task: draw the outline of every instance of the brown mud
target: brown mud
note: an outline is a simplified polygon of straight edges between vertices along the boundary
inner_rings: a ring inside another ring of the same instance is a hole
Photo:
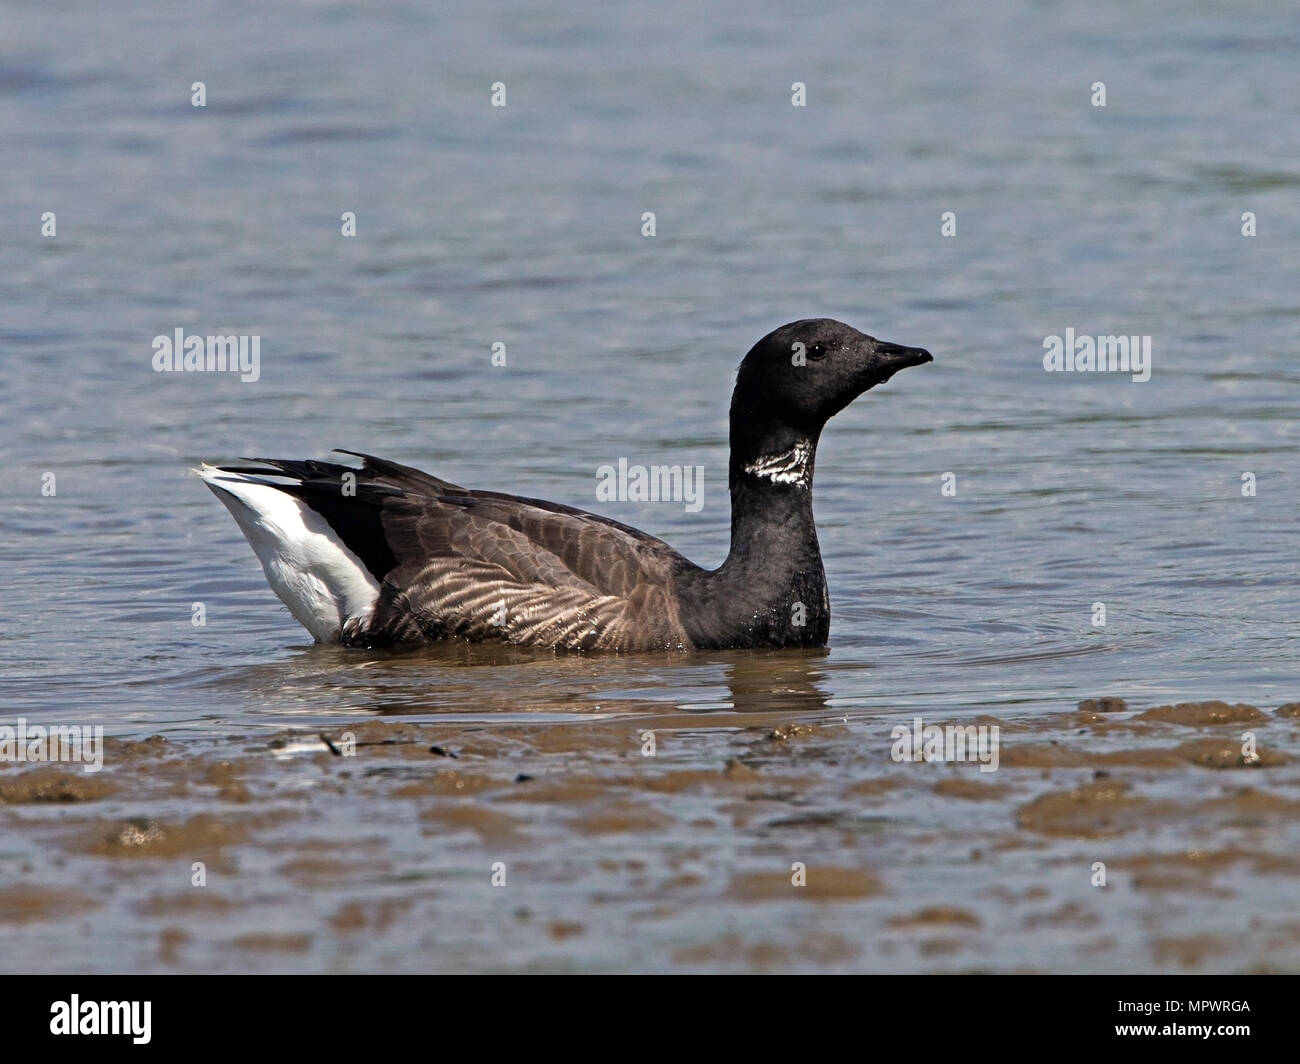
[[[1300,717],[1296,702],[1271,710],[1212,701],[1145,708],[1107,697],[1045,714],[1000,712],[926,722],[1000,726],[1000,765],[892,761],[890,730],[912,714],[845,716],[642,711],[551,723],[360,720],[346,727],[198,739],[106,740],[104,771],[86,775],[77,765],[0,766],[0,927],[5,971],[1105,971],[1235,972],[1300,971]]]

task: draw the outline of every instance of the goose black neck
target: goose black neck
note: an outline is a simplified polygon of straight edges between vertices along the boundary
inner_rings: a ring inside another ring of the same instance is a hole
[[[696,648],[752,647],[776,648],[824,645],[829,634],[829,606],[824,573],[813,520],[812,485],[816,448],[821,426],[802,426],[766,412],[761,403],[745,402],[739,385],[731,406],[729,481],[731,501],[731,548],[726,560],[716,571],[685,565],[677,576],[683,626]]]
[[[812,510],[812,482],[818,433],[805,431],[775,419],[759,419],[733,406],[729,479],[731,502],[731,548],[723,566],[689,581],[688,599],[694,605],[687,631],[697,647],[793,647],[825,644],[829,630],[829,605]]]
[[[812,491],[818,432],[791,426],[775,419],[751,420],[733,409],[729,474],[731,506],[731,548],[724,568],[734,571],[755,570],[756,574],[784,570],[786,559],[797,565],[815,557],[820,563],[813,520]]]

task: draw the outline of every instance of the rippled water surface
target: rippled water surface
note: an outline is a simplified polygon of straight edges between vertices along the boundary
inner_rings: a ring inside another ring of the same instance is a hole
[[[645,8],[505,4],[95,4],[9,3],[0,36],[0,458],[0,681],[6,718],[98,724],[124,741],[160,735],[200,759],[376,721],[523,738],[532,775],[579,773],[597,805],[613,800],[645,720],[678,734],[682,770],[746,760],[737,738],[795,721],[847,731],[766,762],[795,804],[816,779],[841,817],[869,799],[851,788],[890,774],[888,728],[902,719],[995,719],[1066,747],[1092,724],[1068,716],[1082,697],[1119,695],[1138,713],[1161,703],[1219,698],[1271,709],[1300,698],[1296,648],[1300,189],[1300,18],[1270,5],[828,4],[807,15],[777,3]],[[826,654],[584,657],[457,646],[404,657],[314,647],[266,586],[257,562],[223,507],[186,471],[201,459],[322,456],[334,446],[375,452],[464,483],[595,509],[659,535],[703,565],[727,552],[726,409],[736,364],[756,338],[789,319],[824,315],[935,353],[833,420],[817,457],[816,509],[834,616]],[[1133,946],[1137,901],[1097,917],[1115,952],[1063,953],[1056,921],[1025,919],[1014,936],[981,917],[1001,946],[862,953],[862,913],[839,908],[821,953],[791,942],[710,944],[705,923],[673,925],[670,945],[619,955],[566,931],[513,955],[488,922],[450,955],[375,947],[346,954],[363,969],[542,967],[1106,968],[1299,966],[1294,943],[1273,954]],[[900,867],[889,881],[872,846],[923,848],[974,808],[928,790],[909,813],[884,799],[870,822],[755,820],[701,798],[644,823],[586,831],[524,807],[507,834],[532,857],[611,837],[658,876],[716,827],[723,859],[788,868],[802,846],[848,875],[863,862],[903,906],[914,881],[1027,891],[1051,877],[1040,868]],[[1238,820],[1203,839],[1201,798],[1226,778],[1201,766],[1156,769],[1129,761],[1130,784],[1154,771],[1186,815],[1181,828],[1135,820],[1139,853],[1231,850]],[[152,372],[152,337],[176,330],[259,334],[261,378]],[[1151,336],[1152,378],[1044,372],[1043,338],[1065,332]],[[596,468],[619,460],[704,467],[704,505],[596,503]],[[439,863],[428,875],[476,876],[494,828],[445,820],[436,801],[400,860]],[[205,968],[347,967],[332,939],[307,929],[308,946],[219,947],[193,928]],[[206,790],[153,788],[126,757],[103,819],[201,816]],[[21,806],[0,869],[12,882],[41,881],[37,839],[98,830]],[[1057,766],[1031,758],[978,819],[1012,829],[1053,770],[1068,790],[1103,762]],[[120,936],[140,931],[110,853],[70,842]],[[243,888],[314,889],[233,840]],[[317,747],[282,785],[348,794]],[[1290,877],[1253,883],[1237,914],[1244,925],[1295,892]],[[634,923],[654,892],[630,873],[611,905]],[[24,964],[57,954],[58,933],[37,919]],[[1263,767],[1277,802],[1297,801],[1290,768]],[[1188,909],[1167,938],[1196,941],[1204,914]],[[293,918],[244,908],[253,935]],[[188,963],[152,945],[129,966]],[[998,828],[967,826],[965,837],[986,856]],[[1254,826],[1285,851],[1287,816]],[[1280,752],[1295,744],[1293,723],[1269,717]],[[545,909],[566,891],[557,879],[527,903]],[[696,867],[670,896],[690,906]],[[1045,850],[1043,865],[1097,856]],[[355,802],[435,800],[365,792]],[[807,107],[790,106],[794,81],[807,84]],[[356,212],[357,236],[340,235],[344,211]],[[488,102],[495,81],[506,83],[507,107]],[[1171,750],[1194,735],[1152,735]],[[564,754],[538,737],[553,725]],[[252,785],[253,810],[275,805]]]

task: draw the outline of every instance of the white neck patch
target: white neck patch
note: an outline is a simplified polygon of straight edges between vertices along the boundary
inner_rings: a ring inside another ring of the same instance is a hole
[[[807,440],[798,442],[792,449],[779,454],[761,456],[743,468],[746,473],[769,480],[775,484],[792,484],[809,487],[809,466],[813,451],[813,444]]]

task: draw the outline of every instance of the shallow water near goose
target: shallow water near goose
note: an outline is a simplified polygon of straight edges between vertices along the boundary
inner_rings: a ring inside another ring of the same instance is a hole
[[[831,5],[822,18],[793,21],[783,5],[546,14],[513,2],[380,12],[347,3],[268,10],[208,4],[106,15],[89,3],[11,9],[0,53],[0,152],[10,208],[0,255],[0,449],[9,487],[0,498],[0,721],[102,725],[112,743],[101,774],[0,763],[0,933],[6,970],[1298,970],[1296,717],[1274,711],[1298,700],[1296,539],[1300,220],[1294,20],[1257,11],[1090,5],[1086,15],[1001,1],[923,21],[884,6]],[[735,365],[760,334],[814,314],[935,353],[832,420],[817,456],[816,510],[833,611],[826,653],[588,656],[455,645],[405,656],[314,647],[275,598],[228,513],[186,469],[205,458],[324,456],[333,445],[378,453],[459,482],[591,508],[660,536],[703,565],[727,552],[726,411]],[[260,334],[260,378],[152,372],[152,337],[175,330]],[[893,762],[891,729],[915,719],[1000,726],[1000,768]],[[1153,378],[1043,372],[1043,341],[1063,332],[1152,336]],[[619,461],[703,466],[705,505],[596,503],[597,468]],[[1260,708],[1157,713],[1154,706],[1214,699]],[[1128,700],[1119,712],[1078,711],[1079,700],[1110,695]],[[789,106],[793,80],[809,84],[809,108]],[[1266,757],[1233,760],[1249,731]],[[359,742],[354,760],[329,750],[348,732]],[[1094,80],[1111,90],[1105,110],[1087,105]],[[189,107],[189,84],[203,79],[209,106]],[[508,107],[487,106],[496,79],[508,83]],[[208,887],[190,886],[192,862],[207,863]],[[57,237],[40,237],[42,212],[57,213]],[[940,236],[942,211],[956,211],[957,236]]]

